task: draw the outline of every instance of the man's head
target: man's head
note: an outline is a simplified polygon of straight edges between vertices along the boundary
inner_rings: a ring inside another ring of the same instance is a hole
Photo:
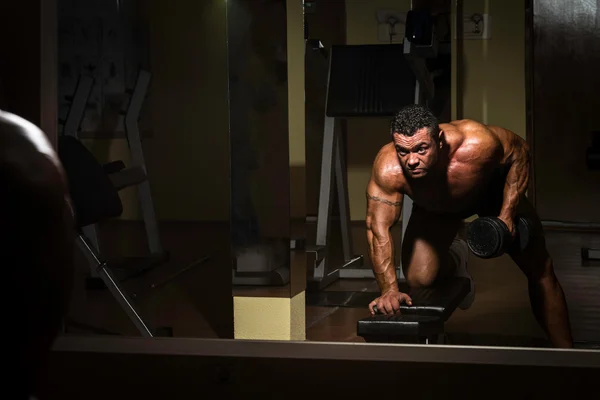
[[[432,168],[438,160],[440,145],[440,132],[438,120],[432,112],[424,106],[418,105],[410,105],[403,108],[396,113],[391,124],[391,134],[402,168],[407,175],[415,178],[425,176]]]

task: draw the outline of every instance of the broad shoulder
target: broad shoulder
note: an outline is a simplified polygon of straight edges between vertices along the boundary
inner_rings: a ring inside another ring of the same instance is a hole
[[[469,119],[454,121],[444,124],[440,124],[440,128],[445,132],[449,133],[448,137],[453,137],[463,143],[476,143],[497,142],[498,138],[496,134],[496,130],[501,128],[486,125],[477,121]]]
[[[376,155],[372,170],[371,181],[384,191],[390,192],[402,192],[405,185],[405,178],[395,149],[393,143],[385,144]]]
[[[445,137],[448,142],[456,158],[460,159],[467,158],[471,161],[478,159],[488,159],[500,155],[503,151],[503,147],[502,142],[495,131],[495,127],[491,127],[473,120],[467,119],[463,120],[455,121],[447,124],[441,124],[440,127],[445,133]]]

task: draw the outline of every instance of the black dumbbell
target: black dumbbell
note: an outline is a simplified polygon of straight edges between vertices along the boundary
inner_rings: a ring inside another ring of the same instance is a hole
[[[503,221],[495,217],[481,217],[470,223],[467,233],[467,243],[472,253],[481,258],[487,259],[501,256],[509,249],[509,243],[511,243],[510,234],[506,225]],[[515,226],[516,232],[516,237],[514,242],[510,246],[517,246],[521,250],[525,250],[528,246],[533,233],[533,226],[530,219],[523,217],[517,217]]]

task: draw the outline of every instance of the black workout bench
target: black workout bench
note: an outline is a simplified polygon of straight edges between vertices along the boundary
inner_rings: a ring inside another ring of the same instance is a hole
[[[400,312],[393,315],[383,315],[379,314],[359,320],[357,324],[357,334],[369,342],[404,343],[437,344],[446,343],[444,327],[446,321],[470,291],[470,281],[466,278],[451,278],[431,288],[409,288],[404,282],[400,283],[400,291],[409,294],[412,300],[412,307],[402,303]]]

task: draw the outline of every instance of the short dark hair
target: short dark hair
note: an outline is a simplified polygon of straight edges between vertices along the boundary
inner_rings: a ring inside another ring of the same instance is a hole
[[[436,140],[439,132],[439,123],[437,117],[425,106],[414,104],[403,107],[395,114],[391,123],[391,133],[392,137],[396,133],[407,136],[411,136],[415,135],[417,131],[423,128],[428,128],[430,135]]]

